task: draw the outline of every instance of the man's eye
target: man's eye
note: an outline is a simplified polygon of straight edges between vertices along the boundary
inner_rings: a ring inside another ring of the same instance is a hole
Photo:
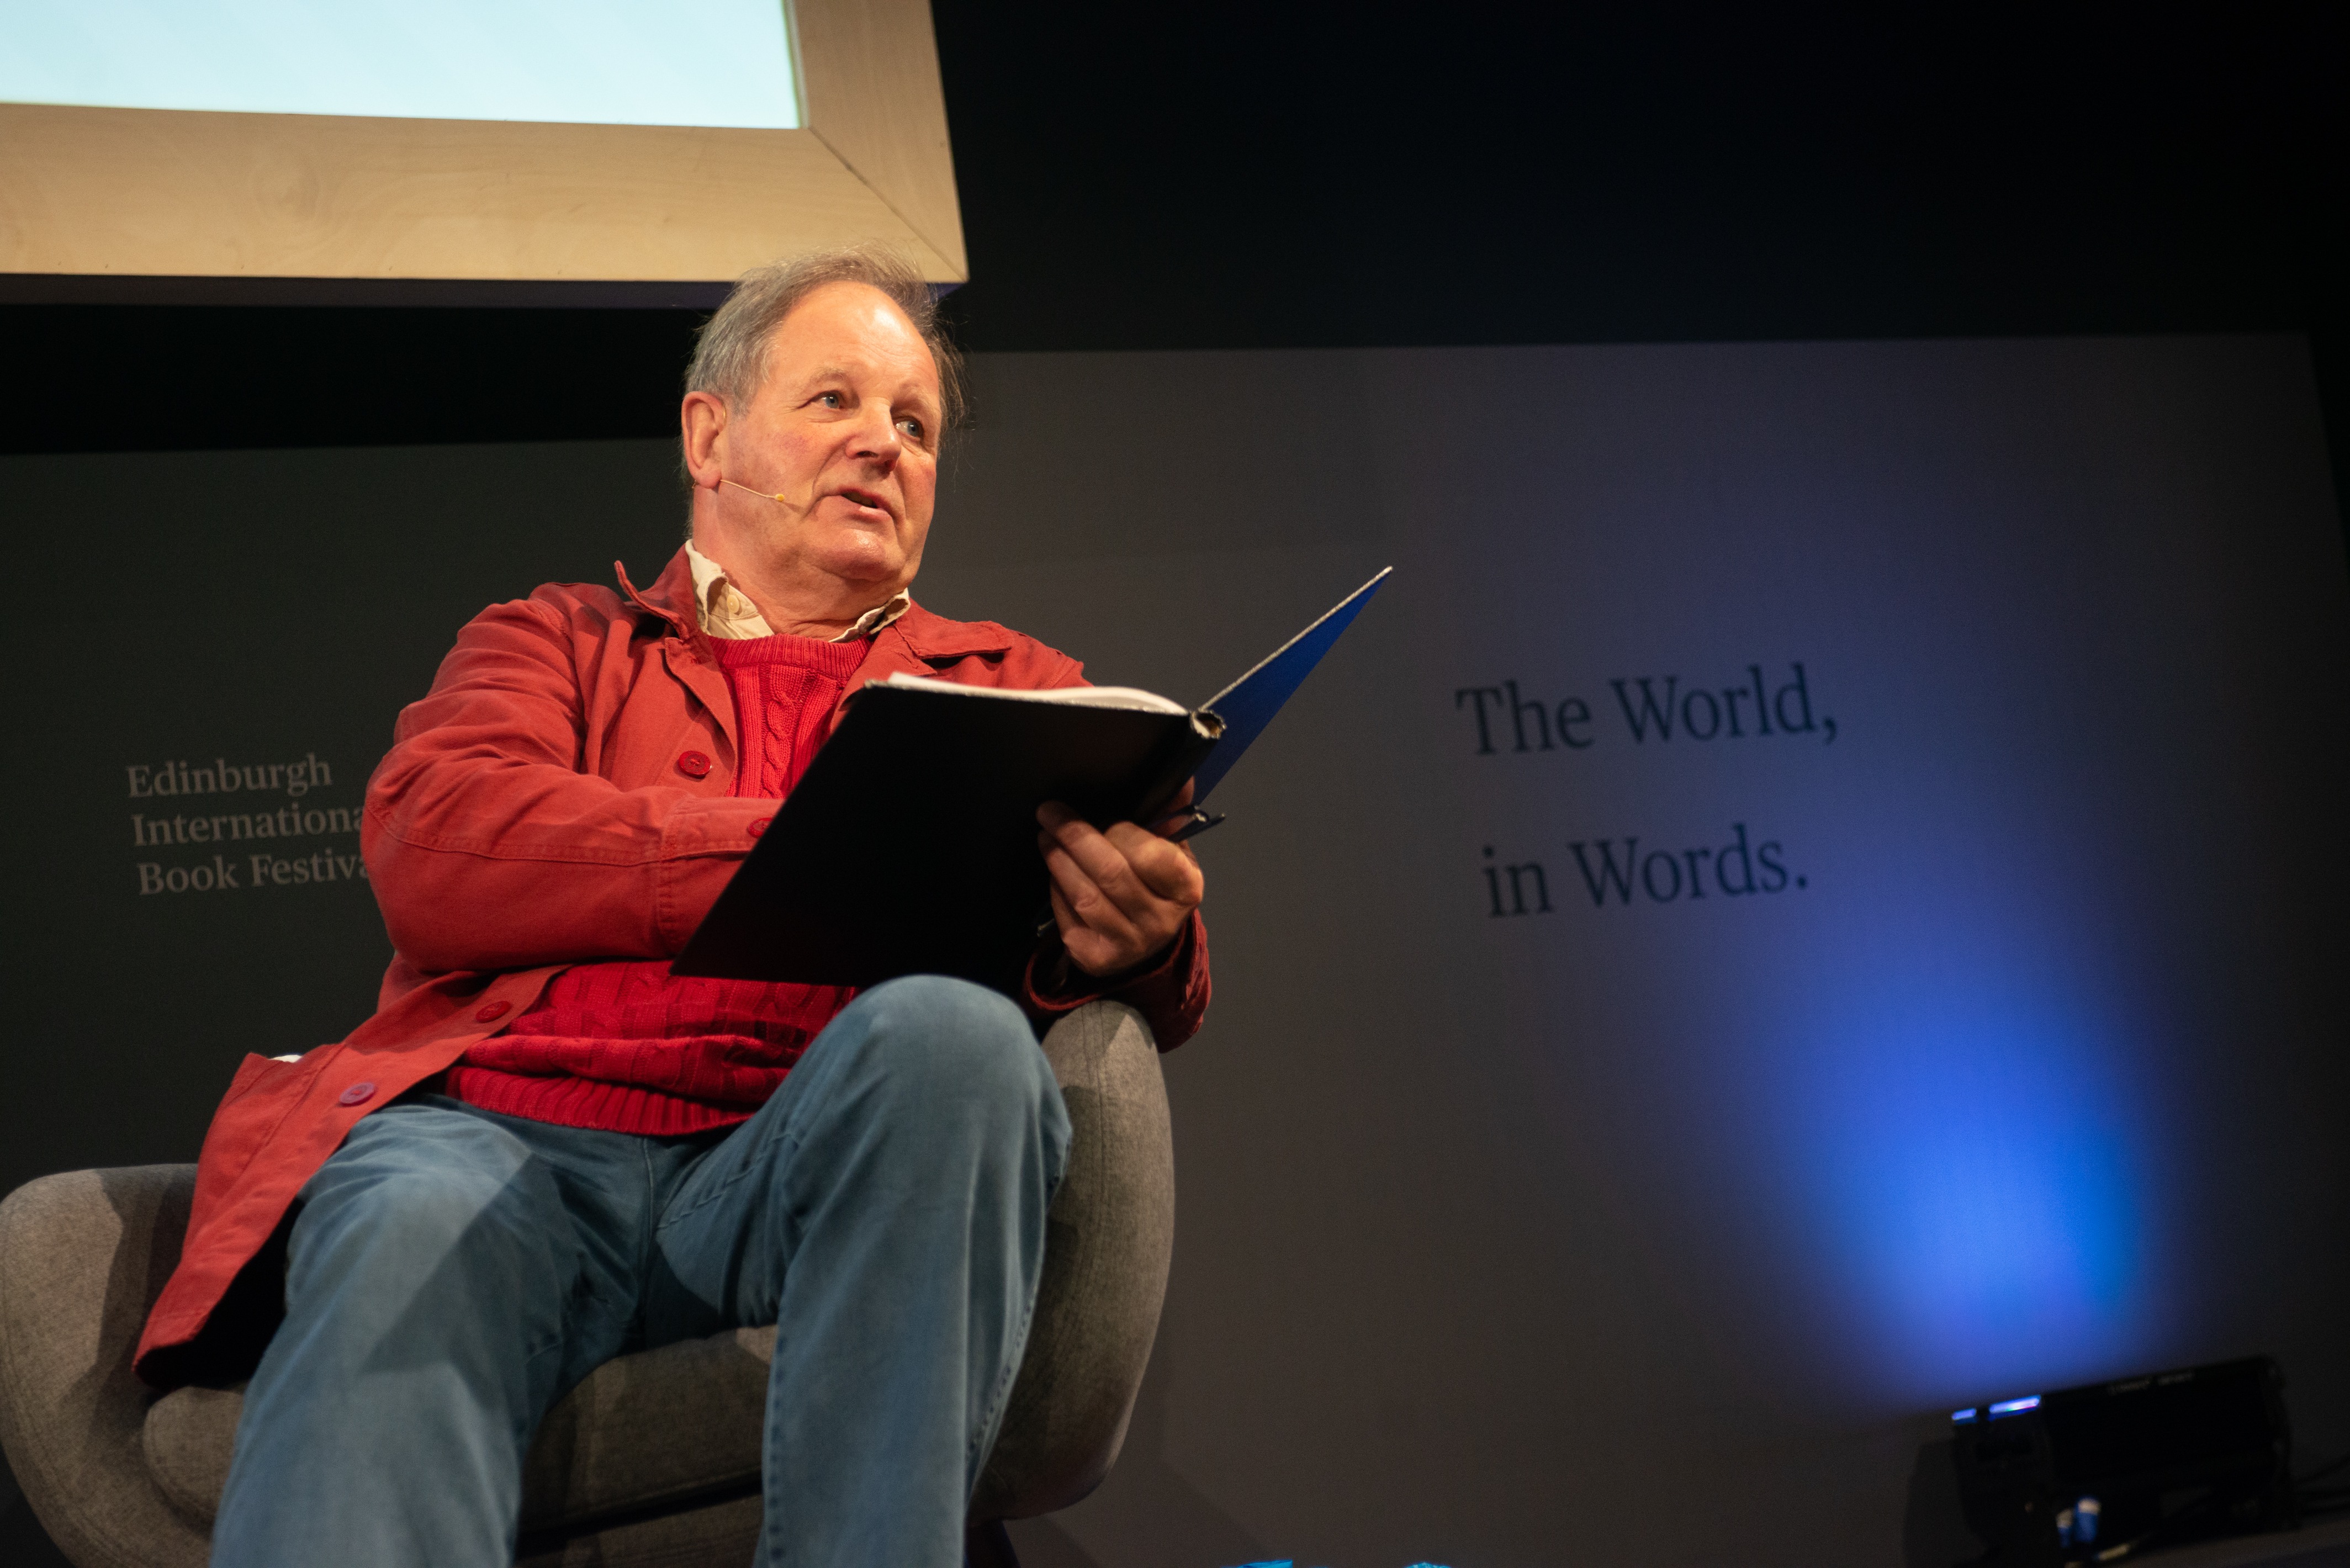
[[[917,440],[922,439],[925,433],[925,427],[920,420],[908,416],[899,421],[901,427],[910,435]]]
[[[844,399],[838,391],[827,391],[819,394],[816,400],[827,407],[836,409],[843,406]]]

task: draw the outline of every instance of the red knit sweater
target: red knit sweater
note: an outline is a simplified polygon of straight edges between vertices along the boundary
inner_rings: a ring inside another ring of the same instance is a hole
[[[650,1135],[686,1135],[745,1121],[775,1091],[810,1041],[856,994],[851,988],[673,977],[667,961],[615,961],[577,964],[554,978],[540,1000],[501,1033],[472,1048],[447,1076],[448,1093],[484,1108],[542,1122]],[[712,642],[733,693],[742,753],[733,794],[779,800],[793,787],[823,742],[836,702],[866,650],[862,642],[833,643],[787,635]]]

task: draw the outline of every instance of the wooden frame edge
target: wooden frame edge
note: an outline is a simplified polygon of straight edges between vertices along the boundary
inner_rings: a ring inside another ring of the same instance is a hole
[[[968,269],[933,23],[927,0],[789,0],[795,59],[799,65],[803,121],[956,273],[951,282],[968,281]]]

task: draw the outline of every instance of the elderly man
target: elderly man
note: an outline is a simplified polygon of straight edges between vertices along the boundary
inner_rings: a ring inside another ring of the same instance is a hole
[[[165,1385],[248,1362],[283,1282],[284,1314],[254,1371],[213,1542],[222,1568],[471,1568],[512,1561],[524,1451],[551,1402],[606,1358],[737,1325],[779,1323],[765,1428],[762,1563],[909,1567],[960,1562],[965,1511],[1022,1355],[1068,1123],[1032,1026],[1101,996],[1134,1002],[1169,1047],[1194,1032],[1209,998],[1200,872],[1186,850],[1129,823],[1099,833],[1052,805],[1038,814],[1057,928],[1041,939],[1019,1000],[935,976],[847,989],[678,978],[668,965],[864,681],[903,670],[985,686],[1077,684],[1077,662],[1001,626],[943,620],[910,598],[933,509],[940,445],[957,409],[957,365],[920,280],[881,254],[847,250],[752,275],[703,329],[681,412],[691,539],[648,591],[552,584],[470,622],[369,784],[363,847],[396,952],[374,1016],[344,1042],[296,1058],[247,1059],[207,1135],[187,1249],[140,1345],[141,1373]]]

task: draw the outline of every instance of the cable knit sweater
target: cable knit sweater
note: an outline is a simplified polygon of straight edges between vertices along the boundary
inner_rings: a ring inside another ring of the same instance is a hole
[[[667,961],[613,961],[574,965],[550,982],[542,997],[504,1032],[471,1047],[447,1077],[448,1092],[483,1108],[548,1123],[651,1135],[690,1134],[739,1124],[770,1097],[810,1041],[856,994],[851,988],[677,977]],[[743,753],[733,794],[779,801],[796,783],[823,741],[837,700],[864,654],[862,640],[839,644],[786,634],[711,643],[733,694]]]

